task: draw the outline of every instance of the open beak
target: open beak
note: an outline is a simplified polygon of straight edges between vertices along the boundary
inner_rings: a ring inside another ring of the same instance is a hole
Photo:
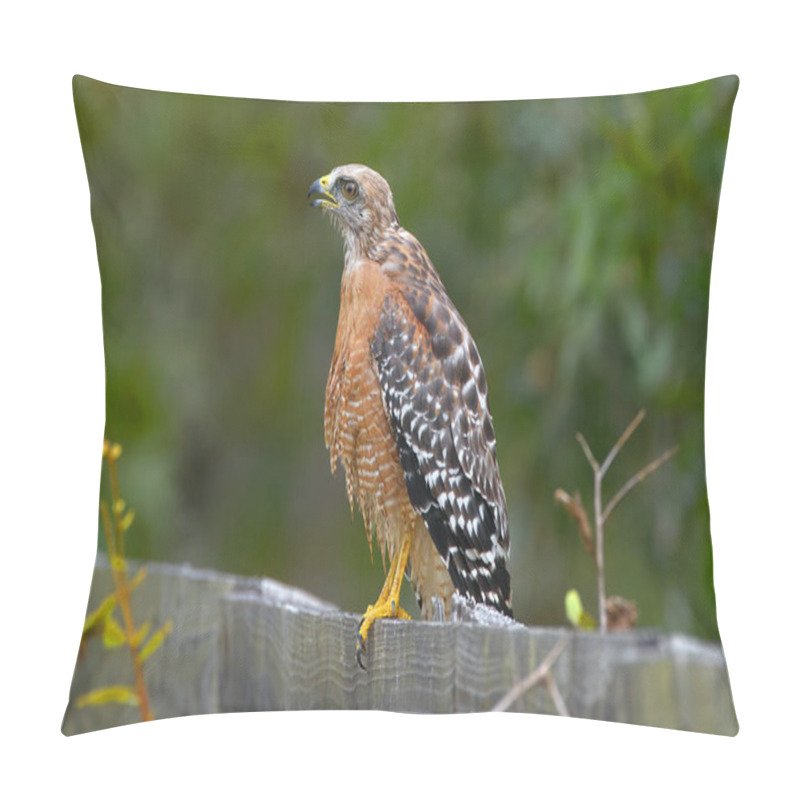
[[[308,192],[308,197],[310,205],[316,207],[337,207],[339,204],[334,197],[328,190],[330,179],[330,175],[325,175],[312,183]]]

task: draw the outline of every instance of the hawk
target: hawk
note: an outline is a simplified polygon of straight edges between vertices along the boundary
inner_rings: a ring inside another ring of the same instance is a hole
[[[361,665],[368,631],[376,618],[410,618],[398,603],[403,574],[409,577],[424,619],[449,620],[454,594],[512,617],[506,500],[498,469],[494,428],[488,401],[486,377],[476,345],[420,242],[399,224],[389,183],[366,165],[352,164],[338,167],[312,184],[308,193],[311,205],[322,208],[335,219],[345,242],[338,325],[325,396],[324,432],[333,473],[342,464],[351,511],[355,501],[362,512],[370,546],[375,536],[383,559],[388,551],[390,565],[378,601],[368,607],[359,625],[357,657]]]

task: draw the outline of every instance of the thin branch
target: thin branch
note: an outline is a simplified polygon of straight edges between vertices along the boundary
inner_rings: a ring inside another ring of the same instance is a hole
[[[144,680],[143,667],[139,653],[139,647],[136,641],[136,631],[133,619],[130,602],[130,593],[125,572],[112,566],[112,572],[115,581],[118,599],[118,604],[124,620],[126,638],[132,658],[136,688],[142,720],[147,721],[153,720],[153,715],[150,707],[148,694]]]
[[[589,446],[582,434],[578,431],[576,437],[582,448],[593,470],[596,471],[600,469],[598,462],[593,455]]]
[[[545,677],[545,682],[557,711],[560,716],[567,717],[571,716],[566,706],[565,702],[556,682],[551,673],[549,671]]]
[[[100,506],[103,524],[109,555],[109,560],[112,565],[115,562],[117,554],[113,533],[113,528],[108,503],[104,500],[100,500]]]
[[[644,418],[646,411],[641,409],[619,438],[608,454],[600,469],[601,476],[604,476],[616,456],[627,441]]]
[[[558,642],[545,657],[536,669],[531,672],[527,677],[515,684],[491,710],[496,711],[505,711],[519,698],[536,685],[548,679],[551,668],[565,647],[567,642],[566,636]],[[556,707],[560,714],[567,716],[566,708],[559,692],[557,697],[561,698],[561,709],[555,699]],[[553,695],[553,689],[550,694]]]
[[[581,500],[580,494],[577,490],[573,496],[562,489],[557,489],[554,494],[554,498],[556,502],[564,506],[577,525],[580,538],[590,554],[593,556],[595,551],[591,526]]]
[[[108,504],[101,500],[101,508],[104,530],[111,560],[112,576],[114,581],[118,607],[122,613],[127,643],[129,647],[133,664],[135,681],[140,710],[143,721],[149,721],[153,718],[143,674],[143,666],[140,658],[130,601],[130,586],[127,579],[127,567],[122,550],[123,544],[121,527],[118,513],[113,514],[116,525],[112,525]],[[116,455],[113,448],[104,448],[104,454],[112,475],[112,512],[118,507],[120,498],[115,467]]]
[[[120,497],[119,482],[117,471],[116,457],[112,450],[106,457],[108,467],[112,500],[111,510],[113,515],[115,538],[116,552],[121,554],[124,552],[123,535],[121,521],[121,513],[119,501]]]
[[[594,456],[584,436],[578,431],[576,437],[583,450],[586,457],[592,467],[593,475],[594,502],[593,503],[595,524],[594,547],[593,553],[598,577],[598,613],[601,633],[606,631],[605,598],[604,551],[604,539],[601,490],[602,486],[603,470],[609,464],[610,452],[602,468]],[[629,435],[626,430],[623,436]],[[619,441],[615,447],[620,446]]]
[[[606,592],[604,562],[604,529],[602,509],[602,483],[603,475],[601,471],[596,469],[594,473],[594,503],[595,525],[595,560],[598,579],[598,612],[600,631],[605,634],[607,628],[606,599]]]
[[[677,446],[669,450],[641,469],[636,474],[630,478],[609,502],[602,515],[602,521],[605,522],[618,503],[622,500],[627,493],[670,458],[678,451],[679,447]]]
[[[645,417],[645,410],[641,409],[623,432],[609,452],[601,465],[597,461],[583,435],[579,432],[575,435],[593,471],[594,542],[592,551],[595,558],[598,586],[598,611],[600,632],[605,633],[608,629],[608,620],[606,594],[604,560],[604,526],[612,511],[631,489],[643,480],[677,452],[677,447],[666,452],[640,470],[625,483],[603,510],[602,483],[604,476],[616,457]],[[576,521],[584,543],[587,544],[586,529],[590,527],[578,495],[572,497],[562,490],[556,490],[555,500],[564,505]]]

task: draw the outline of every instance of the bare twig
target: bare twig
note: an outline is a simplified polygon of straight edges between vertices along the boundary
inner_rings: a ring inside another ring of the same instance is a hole
[[[575,521],[579,532],[580,537],[588,551],[593,557],[595,551],[591,526],[587,515],[582,503],[580,495],[577,491],[572,495],[561,489],[556,489],[554,496],[555,501],[562,504]]]
[[[548,672],[545,678],[546,685],[549,691],[555,707],[560,716],[567,717],[571,716],[567,708],[563,697],[551,672]]]
[[[584,436],[579,432],[576,436],[593,471],[594,481],[594,516],[595,522],[594,553],[598,582],[598,612],[601,632],[605,632],[606,628],[605,601],[606,594],[605,587],[604,558],[604,539],[602,505],[602,481],[604,470],[608,468],[612,455],[620,446],[619,440],[607,457],[602,467],[598,464]],[[627,430],[622,436],[630,435]]]
[[[550,673],[551,668],[560,655],[567,643],[567,638],[562,638],[544,658],[537,668],[532,671],[528,676],[513,686],[493,707],[491,711],[505,711],[518,699],[537,684],[549,681],[554,688],[550,688],[550,692],[559,713],[564,716],[569,716],[566,707]]]
[[[624,485],[609,502],[603,513],[603,523],[607,520],[613,510],[616,506],[631,489],[643,480],[677,452],[680,447],[676,446],[664,453],[637,472],[634,476],[627,481]]]
[[[597,461],[594,457],[588,444],[582,434],[578,431],[576,437],[582,448],[592,468],[596,471],[600,469],[599,463]]]
[[[605,633],[608,628],[604,560],[604,525],[614,508],[632,488],[654,471],[677,451],[677,447],[668,451],[640,470],[628,481],[603,510],[602,491],[602,481],[617,455],[644,418],[646,411],[641,409],[623,432],[609,452],[601,465],[594,456],[585,438],[580,432],[575,435],[593,471],[594,485],[594,541],[593,554],[595,558],[598,584],[598,611],[600,632]],[[564,504],[576,520],[581,528],[581,522],[576,515],[578,512],[571,497],[567,503],[556,491],[556,499]],[[585,533],[581,530],[581,537],[586,542]]]
[[[619,438],[608,454],[603,464],[600,468],[601,476],[604,476],[616,456],[638,426],[644,418],[646,411],[641,409]]]
[[[595,524],[595,561],[598,580],[598,614],[601,633],[605,633],[607,628],[605,576],[604,563],[604,529],[602,509],[602,483],[603,475],[600,470],[594,470],[594,502]]]

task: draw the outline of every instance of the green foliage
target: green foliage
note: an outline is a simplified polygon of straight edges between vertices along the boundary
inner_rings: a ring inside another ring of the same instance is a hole
[[[584,610],[581,598],[577,590],[571,589],[565,594],[565,610],[567,618],[571,624],[580,629],[592,631],[596,629],[597,625],[596,621],[589,613]]]
[[[95,705],[102,705],[113,703],[137,706],[139,705],[139,699],[135,691],[132,687],[119,685],[105,687],[88,692],[77,699],[76,704],[78,708]]]
[[[117,470],[117,462],[123,452],[121,446],[107,441],[103,442],[103,457],[107,465],[112,499],[110,504],[101,500],[101,513],[115,587],[114,591],[103,599],[96,610],[88,615],[84,625],[81,643],[81,653],[85,653],[88,639],[101,635],[103,647],[111,650],[127,645],[132,661],[135,686],[115,685],[93,690],[77,698],[76,704],[78,708],[113,703],[138,706],[143,720],[153,719],[143,673],[142,663],[159,649],[172,629],[170,620],[147,639],[151,624],[145,622],[137,629],[134,625],[130,599],[132,591],[140,585],[146,576],[146,570],[141,567],[132,579],[128,579],[128,567],[125,557],[125,535],[133,520],[133,511],[128,509],[120,494]],[[113,614],[118,608],[122,618],[122,625]]]
[[[121,627],[116,621],[113,616],[109,615],[106,619],[103,629],[103,636],[102,638],[104,647],[111,649],[118,647],[127,642],[125,634]]]
[[[514,610],[522,622],[554,624],[562,619],[565,587],[592,579],[569,522],[551,503],[555,487],[572,478],[585,497],[592,494],[575,430],[604,452],[638,408],[647,407],[653,424],[628,449],[633,465],[675,444],[681,451],[615,513],[614,527],[626,532],[607,542],[608,583],[638,600],[642,624],[717,636],[708,549],[709,523],[703,459],[703,389],[710,266],[718,197],[736,78],[729,78],[646,94],[524,103],[342,104],[275,103],[139,91],[76,78],[74,87],[79,128],[86,158],[102,283],[108,428],[126,442],[126,479],[139,504],[131,556],[204,565],[233,572],[265,574],[300,585],[348,609],[363,609],[383,579],[371,562],[360,518],[351,519],[341,474],[331,479],[322,434],[323,395],[336,325],[342,257],[339,236],[305,204],[309,184],[337,164],[360,160],[382,172],[392,187],[401,223],[421,239],[478,343],[486,369],[510,516]]]
[[[169,621],[160,628],[153,635],[142,648],[140,652],[140,658],[143,663],[160,648],[167,636],[172,630],[172,623]]]

